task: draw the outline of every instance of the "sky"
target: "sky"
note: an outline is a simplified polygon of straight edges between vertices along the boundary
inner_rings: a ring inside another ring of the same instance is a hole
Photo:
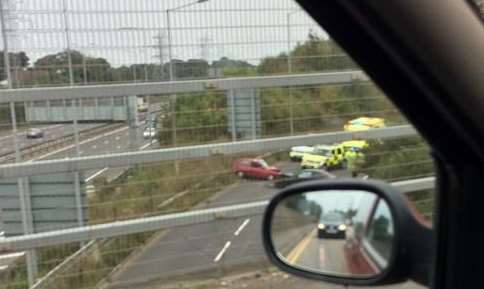
[[[338,191],[335,190],[331,191],[322,191],[306,193],[305,195],[308,200],[313,201],[319,204],[324,208],[324,212],[327,213],[336,210],[346,211],[349,209],[358,209],[359,200],[366,194],[373,194],[373,193],[362,191]]]
[[[63,50],[67,47],[66,34],[70,37],[69,43],[72,49],[79,50],[91,56],[103,57],[116,66],[123,64],[140,63],[159,63],[160,45],[164,62],[168,59],[168,35],[166,10],[195,1],[184,0],[9,0],[10,1],[7,25],[10,45],[13,51],[25,51],[34,60],[45,55]],[[203,58],[212,61],[224,56],[257,64],[263,57],[276,55],[305,40],[310,30],[326,38],[326,35],[293,0],[209,0],[208,2],[196,4],[170,13],[170,29],[172,37],[172,58],[180,59]],[[64,1],[67,8],[67,33],[63,14]]]

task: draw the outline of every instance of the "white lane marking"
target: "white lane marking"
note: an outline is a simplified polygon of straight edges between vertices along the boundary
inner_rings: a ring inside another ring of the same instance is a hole
[[[97,145],[94,145],[90,148],[94,149],[97,149]]]
[[[5,232],[3,231],[1,232],[0,233],[0,238],[3,238],[5,236]]]
[[[120,132],[128,129],[128,127],[124,127],[114,131],[97,136],[90,139],[85,140],[79,143],[79,145],[81,145],[95,141],[104,137],[106,137]],[[32,159],[27,162],[30,162],[42,159],[59,153],[73,148],[75,147],[75,144],[60,149]]]
[[[86,188],[86,193],[88,194],[92,194],[96,192],[96,189],[94,185],[87,185]]]
[[[93,174],[87,178],[86,177],[85,182],[89,182],[95,178],[102,174],[108,170],[108,167],[106,167],[102,169]]]
[[[116,140],[120,140],[120,137],[118,136],[114,139]]]
[[[121,147],[119,144],[117,147],[118,150],[122,148]]]
[[[144,145],[141,147],[140,146],[140,150],[144,150],[150,146],[150,145],[158,143],[158,141],[153,141],[152,143],[148,143]]]
[[[0,266],[0,271],[2,271],[8,269],[8,266],[6,265],[2,265],[4,266]]]
[[[143,150],[147,148],[152,144],[150,143],[148,143],[140,147],[140,150]]]
[[[109,144],[109,140],[105,140],[104,143],[105,144]]]
[[[324,247],[325,246],[321,246],[319,250],[319,254],[320,264],[324,266],[328,265],[326,263],[326,251]],[[322,268],[324,268],[323,266]]]
[[[236,236],[238,236],[249,223],[250,221],[250,219],[246,219],[239,227],[234,234]]]
[[[214,262],[219,262],[223,256],[229,248],[231,246],[231,242],[229,241],[227,241],[222,249],[216,257],[215,256]]]
[[[9,259],[21,257],[25,255],[25,252],[17,252],[19,253],[14,253],[2,255],[0,255],[0,260],[5,259]]]

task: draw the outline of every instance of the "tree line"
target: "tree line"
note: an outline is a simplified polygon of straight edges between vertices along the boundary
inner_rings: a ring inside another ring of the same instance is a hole
[[[115,67],[106,59],[102,57],[93,57],[76,50],[64,51],[53,54],[46,55],[36,60],[32,64],[30,58],[25,52],[9,53],[9,57],[14,87],[20,87],[54,85],[65,85],[70,83],[69,54],[71,58],[73,78],[73,82],[77,85],[99,83],[138,81],[169,81],[170,62],[166,62],[162,64],[150,63],[137,63]],[[203,59],[191,59],[185,60],[173,59],[171,62],[175,79],[192,79],[222,76],[225,71],[229,74],[236,74],[241,71],[245,73],[255,69],[254,65],[245,61],[229,59],[225,56],[211,63]],[[0,80],[7,80],[3,52],[0,61]]]

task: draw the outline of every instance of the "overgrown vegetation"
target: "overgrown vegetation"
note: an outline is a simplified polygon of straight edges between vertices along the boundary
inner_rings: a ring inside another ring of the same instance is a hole
[[[426,177],[434,175],[434,167],[429,148],[427,144],[419,137],[412,137],[410,138],[404,138],[390,139],[382,141],[371,141],[369,146],[364,152],[364,162],[360,162],[359,172],[366,174],[376,179],[382,179],[388,181],[396,181]],[[415,205],[419,211],[429,218],[432,216],[434,204],[434,190],[425,190],[423,191],[413,192],[406,194]]]
[[[139,217],[186,211],[206,200],[226,186],[236,181],[236,177],[229,169],[233,159],[221,156],[213,156],[210,158],[178,162],[178,164],[168,162],[158,165],[146,167],[139,167],[131,169],[122,177],[116,181],[109,184],[102,180],[96,182],[97,192],[89,198],[89,211],[91,224],[102,223]],[[146,232],[144,233],[122,236],[98,242],[87,255],[77,261],[69,270],[52,281],[47,288],[57,289],[66,288],[91,288],[108,275],[116,266],[120,264],[131,254],[145,244],[159,232]]]

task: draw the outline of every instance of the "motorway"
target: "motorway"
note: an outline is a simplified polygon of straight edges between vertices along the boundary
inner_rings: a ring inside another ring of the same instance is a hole
[[[268,263],[261,240],[261,228],[262,216],[258,215],[250,218],[222,219],[216,222],[202,223],[195,226],[190,226],[175,228],[158,233],[156,237],[152,238],[147,245],[135,252],[116,268],[114,272],[107,278],[108,282],[99,288],[106,289],[137,288],[155,288],[161,284],[210,277],[218,278],[238,272],[251,271],[267,267]],[[292,262],[316,268],[323,268],[327,271],[338,272],[347,272],[347,265],[343,256],[344,240],[321,240],[315,237],[316,231],[314,230],[289,253]],[[239,182],[226,188],[195,209],[224,206],[269,199],[278,192],[266,181],[240,180]],[[298,169],[298,163],[282,162],[275,164],[285,172],[292,172]],[[402,288],[421,288],[412,283],[407,283],[394,287],[394,289]],[[347,172],[343,171],[332,172],[339,176],[347,176]]]
[[[121,288],[158,279],[172,279],[180,276],[186,279],[188,273],[195,273],[206,272],[210,274],[224,271],[241,266],[251,266],[255,268],[259,265],[267,264],[260,237],[262,216],[256,216],[252,218],[225,219],[220,221],[173,229],[160,234],[155,238],[139,253],[133,256],[114,273],[111,277],[112,282],[108,288]],[[272,197],[277,191],[265,181],[242,180],[236,184],[228,187],[197,208],[205,208],[239,204],[261,200],[266,200]],[[277,165],[285,172],[292,172],[298,168],[298,164],[285,162]]]
[[[122,126],[111,131],[80,141],[80,156],[88,156],[128,151],[130,148],[128,126]],[[44,133],[44,137],[37,139],[26,139],[26,132],[21,132],[17,133],[19,144],[23,147],[33,144],[38,144],[50,140],[60,138],[73,132],[73,126],[70,124],[55,124],[57,125],[44,126],[40,127]],[[72,144],[50,152],[40,155],[28,160],[28,162],[44,160],[67,158],[76,156],[76,146]],[[84,172],[85,181],[90,184],[96,177],[103,176],[109,179],[113,179],[123,173],[126,168],[116,168],[112,169],[104,168],[102,169]],[[24,252],[16,254],[0,254],[0,272],[4,270],[18,258],[23,256]],[[13,134],[0,136],[0,151],[9,152],[13,151]],[[136,147],[141,150],[156,146],[156,141],[142,139],[140,144]],[[94,128],[105,124],[91,124],[79,124],[79,131]],[[94,190],[94,187],[88,184],[87,189],[91,194]],[[0,238],[3,238],[3,231],[1,227],[1,219],[0,221]],[[140,130],[144,130],[144,125],[142,125]]]
[[[26,148],[26,147],[48,141],[58,139],[73,133],[74,129],[72,124],[54,124],[56,125],[31,126],[42,130],[45,135],[41,138],[29,139],[26,135],[26,130],[19,131],[17,134],[17,139],[20,149]],[[0,155],[14,152],[14,139],[13,134],[8,134],[0,136]],[[97,127],[104,124],[96,123],[79,123],[78,126],[79,131],[90,129]]]

